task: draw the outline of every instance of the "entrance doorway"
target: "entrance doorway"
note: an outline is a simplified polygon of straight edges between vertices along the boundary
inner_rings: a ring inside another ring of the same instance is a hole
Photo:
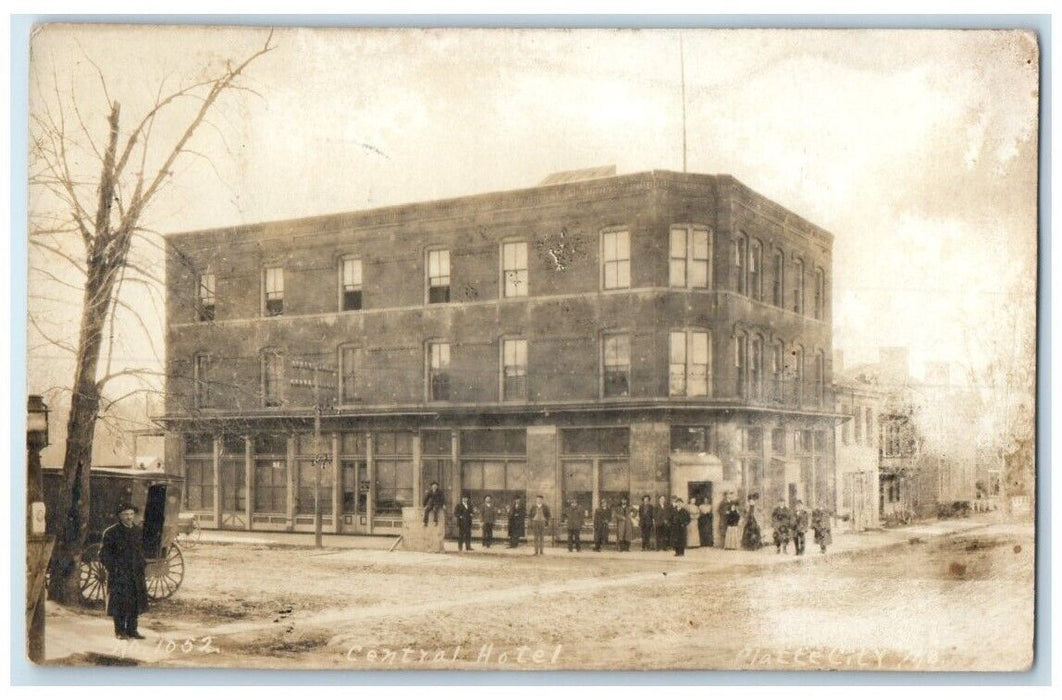
[[[695,482],[687,482],[687,493],[688,503],[693,504],[698,504],[702,502],[713,504],[713,482],[709,481],[699,481]]]

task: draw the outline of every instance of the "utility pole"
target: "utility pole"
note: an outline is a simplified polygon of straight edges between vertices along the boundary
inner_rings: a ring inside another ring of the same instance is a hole
[[[323,411],[321,396],[322,383],[321,378],[321,373],[337,374],[335,370],[328,369],[315,364],[295,359],[292,363],[293,368],[312,371],[312,379],[309,384],[313,391],[314,417],[314,540],[315,548],[322,548],[322,531],[321,472],[328,463],[334,459],[330,453],[323,453],[321,446],[321,418]],[[306,380],[298,379],[293,379],[292,384],[298,386],[307,386]]]

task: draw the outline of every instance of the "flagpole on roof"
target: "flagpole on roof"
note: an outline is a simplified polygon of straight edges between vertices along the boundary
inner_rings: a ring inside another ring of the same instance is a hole
[[[678,35],[679,39],[680,59],[680,80],[681,86],[682,108],[682,172],[687,173],[687,133],[686,110],[686,93],[683,44],[681,30]]]

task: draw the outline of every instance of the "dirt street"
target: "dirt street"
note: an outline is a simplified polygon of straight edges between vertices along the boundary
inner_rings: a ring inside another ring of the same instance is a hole
[[[537,557],[478,552],[440,555],[348,549],[323,550],[242,544],[202,544],[186,553],[186,578],[176,597],[156,605],[142,623],[157,634],[141,644],[153,646],[161,665],[340,669],[663,669],[1016,670],[1031,664],[1034,548],[1031,527],[997,524],[945,538],[907,541],[892,547],[823,558],[811,545],[805,558],[774,554],[773,548],[725,562],[734,552],[707,551],[682,559],[659,555],[584,554]]]

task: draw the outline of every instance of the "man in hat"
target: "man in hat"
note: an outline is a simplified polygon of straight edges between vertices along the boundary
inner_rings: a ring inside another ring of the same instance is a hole
[[[471,544],[473,520],[473,507],[471,504],[469,496],[466,494],[461,496],[461,502],[456,506],[454,511],[458,529],[458,551],[464,549],[468,551],[472,550]]]
[[[581,529],[583,525],[585,513],[575,497],[572,497],[564,513],[564,517],[566,521],[567,533],[568,538],[567,543],[568,551],[581,551]]]
[[[655,534],[656,549],[659,551],[667,550],[671,545],[670,521],[671,515],[671,508],[667,501],[667,497],[661,494],[658,498],[658,504],[653,513],[653,526]]]
[[[425,495],[423,502],[424,509],[423,524],[426,528],[428,524],[429,515],[433,516],[433,520],[434,524],[438,524],[439,513],[442,512],[445,506],[445,498],[443,492],[440,490],[438,482],[433,481],[430,485],[429,490]]]
[[[652,547],[651,538],[654,525],[654,509],[649,495],[644,495],[638,511],[638,519],[642,542],[641,547],[642,551],[649,551]]]
[[[772,512],[771,518],[773,533],[773,538],[777,553],[787,552],[788,544],[791,538],[792,522],[792,513],[789,508],[784,499],[779,499],[778,503]]]
[[[107,528],[103,534],[99,558],[107,573],[107,601],[106,612],[113,618],[116,637],[120,639],[145,639],[137,630],[138,615],[147,610],[148,602],[145,574],[146,563],[143,550],[143,530],[134,522],[139,509],[128,503],[122,503],[117,509],[118,522]]]
[[[801,500],[797,500],[792,515],[793,530],[792,532],[795,550],[795,555],[801,556],[805,553],[806,533],[809,527],[810,517],[808,512]]]
[[[609,528],[611,517],[611,512],[607,499],[602,499],[599,504],[598,508],[594,511],[593,519],[594,537],[594,551],[601,551],[602,547],[608,544]]]
[[[531,508],[528,514],[528,518],[531,524],[534,540],[534,555],[540,555],[544,554],[544,538],[546,530],[550,523],[550,511],[548,506],[544,502],[544,497],[539,494],[536,498],[536,502]]]
[[[491,495],[487,495],[484,500],[483,506],[481,510],[482,534],[482,543],[485,548],[490,548],[493,542],[493,530],[497,515],[497,510],[493,503]]]

